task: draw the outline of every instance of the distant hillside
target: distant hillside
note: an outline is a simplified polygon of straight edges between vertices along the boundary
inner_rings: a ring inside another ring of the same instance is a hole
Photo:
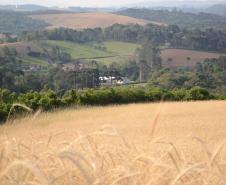
[[[0,33],[11,33],[16,34],[20,33],[24,31],[31,31],[43,29],[47,26],[48,26],[48,23],[45,22],[40,20],[36,20],[26,16],[26,14],[21,12],[10,11],[0,10]]]
[[[116,10],[117,9],[111,8],[96,8],[82,7],[68,7],[67,10],[74,12],[82,13],[83,12],[112,12]]]
[[[26,10],[31,11],[46,10],[49,8],[47,7],[38,5],[30,4],[26,4],[22,5],[18,5],[18,9]]]
[[[102,27],[107,27],[117,23],[120,24],[137,24],[144,25],[151,22],[126,16],[119,15],[108,13],[103,13],[97,12],[99,13],[72,13],[58,14],[32,15],[31,17],[35,19],[44,21],[51,25],[51,26],[47,27],[50,29],[62,27],[66,28],[77,29],[91,28]]]
[[[177,25],[181,27],[200,28],[211,28],[222,29],[226,29],[226,20],[223,16],[206,13],[201,13],[197,14],[191,13],[187,13],[180,11],[157,10],[145,9],[138,9],[133,8],[124,10],[118,12],[118,14],[146,20],[160,22],[167,24],[172,24]]]
[[[16,8],[16,5],[0,5],[0,9],[4,10],[8,10],[23,11],[32,11],[47,10],[48,8],[48,7],[32,4],[24,4],[22,5],[18,5]]]
[[[143,2],[133,3],[128,4],[127,7],[147,8],[165,7],[169,7],[182,8],[188,7],[186,8],[204,9],[209,7],[215,4],[220,4],[225,3],[225,0],[189,0],[166,0],[168,1],[162,0],[151,1],[149,0],[144,0]]]
[[[226,4],[218,4],[214,5],[206,9],[205,12],[211,13],[214,14],[226,16]]]

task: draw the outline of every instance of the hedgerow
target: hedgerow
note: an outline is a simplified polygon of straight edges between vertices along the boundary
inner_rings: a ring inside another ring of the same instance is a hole
[[[206,89],[198,87],[194,87],[190,89],[177,89],[169,90],[158,88],[130,87],[123,87],[107,88],[93,89],[79,90],[77,91],[73,90],[66,92],[63,96],[59,96],[56,92],[51,91],[43,92],[36,92],[32,91],[24,94],[17,94],[4,89],[0,89],[0,122],[6,121],[9,112],[14,103],[18,103],[26,105],[34,111],[41,109],[45,111],[49,111],[57,108],[76,105],[100,105],[117,104],[121,104],[143,102],[173,101],[184,101],[199,100],[222,99],[226,99],[226,94],[219,97],[213,95]]]

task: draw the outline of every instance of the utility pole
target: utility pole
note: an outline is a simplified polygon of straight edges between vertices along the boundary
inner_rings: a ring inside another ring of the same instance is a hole
[[[74,86],[73,84],[74,87],[72,88],[76,89],[76,71],[74,71]]]
[[[85,85],[86,89],[88,85],[86,84],[88,83],[87,80],[88,82],[87,77],[87,71],[85,71],[85,83],[86,87]]]
[[[94,75],[94,71],[92,71],[92,85],[93,89],[95,86]]]

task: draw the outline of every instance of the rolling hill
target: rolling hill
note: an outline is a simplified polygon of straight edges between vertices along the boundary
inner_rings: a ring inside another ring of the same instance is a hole
[[[63,51],[70,54],[74,60],[81,59],[88,61],[95,60],[100,64],[109,65],[113,63],[121,64],[126,62],[134,58],[134,53],[137,48],[142,47],[138,44],[125,42],[113,41],[109,41],[100,43],[80,44],[67,41],[60,41],[47,40],[39,42],[21,42],[4,44],[0,44],[0,48],[4,47],[15,48],[19,54],[21,59],[26,62],[26,64],[34,64],[38,64],[42,65],[48,62],[36,58],[27,56],[28,50],[39,52],[42,52],[44,48],[50,51],[52,47],[57,46]],[[199,62],[201,62],[208,58],[208,59],[217,58],[221,56],[226,56],[226,53],[222,53],[201,51],[181,49],[162,49],[161,54],[163,66],[168,67],[193,67]]]
[[[75,29],[95,28],[100,27],[106,27],[110,26],[114,24],[137,24],[144,25],[151,22],[145,20],[134,18],[126,16],[118,15],[110,13],[102,13],[98,12],[100,13],[65,13],[59,14],[31,15],[32,18],[35,19],[41,20],[46,22],[51,25],[46,28],[51,29],[52,29],[61,27]],[[160,23],[154,22],[151,23],[159,24]]]
[[[48,26],[50,25],[48,24],[44,21],[32,19],[32,18],[27,16],[27,13],[20,11],[2,10],[0,8],[0,33],[6,33],[19,34],[25,31],[32,31],[41,30]]]
[[[175,11],[163,10],[153,10],[145,8],[129,8],[131,9],[126,9],[118,12],[119,15],[123,15],[146,20],[159,22],[164,23],[170,25],[177,25],[183,28],[204,28],[208,28],[225,29],[226,27],[226,20],[224,16],[206,13],[196,13],[198,14],[193,13],[189,13],[173,10]]]
[[[100,63],[108,65],[114,62],[121,63],[127,61],[134,56],[135,50],[141,45],[131,43],[123,42],[111,41],[100,43],[80,44],[67,41],[60,41],[47,40],[39,42],[21,42],[4,44],[0,44],[0,48],[7,47],[11,48],[15,48],[19,54],[20,58],[27,64],[33,64],[37,65],[38,64],[42,65],[48,62],[43,59],[41,61],[40,59],[28,56],[27,55],[29,51],[42,52],[44,48],[51,51],[51,48],[57,46],[63,51],[70,54],[74,60],[79,59],[83,59],[88,61],[95,60]]]
[[[0,10],[6,10],[21,11],[37,11],[46,10],[49,8],[44,6],[33,4],[23,4],[21,5],[0,5]]]
[[[206,10],[205,8],[205,12],[206,12],[219,15],[226,16],[226,4],[216,4],[212,6],[207,8]]]

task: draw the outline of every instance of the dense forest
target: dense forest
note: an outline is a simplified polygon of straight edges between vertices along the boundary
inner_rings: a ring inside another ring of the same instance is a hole
[[[196,14],[192,13],[188,13],[176,10],[176,9],[171,11],[167,10],[161,10],[141,9],[135,9],[130,8],[132,9],[126,9],[118,12],[118,14],[129,16],[136,18],[144,19],[152,21],[154,21],[171,25],[177,25],[182,28],[208,28],[225,29],[226,27],[226,20],[224,16],[216,15],[217,14],[201,13]]]

